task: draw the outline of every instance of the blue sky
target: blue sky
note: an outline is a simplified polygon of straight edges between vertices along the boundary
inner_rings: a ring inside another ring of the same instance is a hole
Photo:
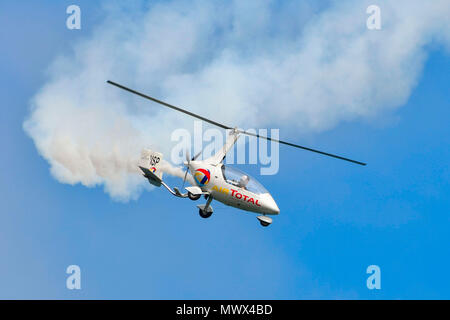
[[[47,81],[49,67],[57,56],[70,54],[74,44],[91,35],[104,16],[101,5],[90,1],[77,1],[82,9],[82,30],[72,31],[65,29],[66,9],[71,1],[3,1],[0,5],[0,39],[3,43],[0,66],[2,112],[0,129],[3,154],[0,160],[1,173],[0,234],[0,298],[30,298],[183,299],[301,299],[308,298],[331,299],[448,299],[449,280],[446,273],[450,255],[448,235],[450,203],[449,137],[450,95],[448,90],[450,63],[448,52],[440,43],[431,43],[427,49],[428,56],[415,86],[401,107],[384,111],[369,119],[345,120],[327,129],[303,135],[304,144],[353,157],[368,163],[368,167],[360,167],[297,150],[280,147],[280,170],[277,175],[258,177],[278,202],[281,212],[269,228],[261,228],[253,214],[246,214],[219,204],[209,220],[199,218],[194,202],[174,198],[163,190],[144,192],[138,199],[123,203],[114,200],[99,187],[89,188],[59,183],[49,172],[49,164],[37,151],[33,140],[23,131],[23,123],[29,114],[31,100]],[[82,272],[82,290],[66,290],[66,266],[78,264]],[[380,265],[382,290],[367,290],[365,269],[372,264]],[[294,128],[281,129],[281,138],[297,142]],[[258,168],[249,166],[244,168],[257,177]],[[173,185],[180,182],[175,179],[168,179]]]

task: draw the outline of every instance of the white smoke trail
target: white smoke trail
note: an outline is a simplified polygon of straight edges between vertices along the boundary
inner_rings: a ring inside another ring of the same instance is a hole
[[[103,185],[112,198],[124,200],[136,198],[148,183],[137,172],[136,162],[142,148],[148,148],[170,155],[170,132],[179,127],[189,128],[193,120],[132,96],[105,84],[105,79],[112,79],[225,123],[242,127],[283,126],[312,132],[328,129],[340,122],[375,116],[386,109],[400,106],[405,103],[418,80],[427,55],[427,45],[431,43],[443,44],[450,48],[449,7],[448,0],[419,1],[377,1],[382,13],[382,30],[372,31],[366,29],[366,8],[372,1],[331,1],[328,9],[319,8],[315,1],[289,1],[278,3],[271,1],[235,1],[225,4],[219,1],[179,1],[125,8],[125,4],[106,2],[106,19],[96,27],[91,36],[75,44],[73,55],[59,57],[52,65],[49,79],[32,100],[32,110],[23,128],[34,141],[39,152],[50,164],[52,175],[62,183],[80,183],[88,187]],[[181,177],[185,175],[182,170],[167,166],[166,172]]]
[[[160,167],[163,172],[173,176],[178,177],[184,179],[186,172],[186,168],[176,167],[171,164],[167,161],[163,160],[161,163]],[[191,175],[189,171],[186,177],[186,187],[188,184],[195,185],[192,175]]]

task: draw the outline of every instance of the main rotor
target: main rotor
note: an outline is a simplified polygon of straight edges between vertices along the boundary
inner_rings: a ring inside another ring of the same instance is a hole
[[[180,112],[209,123],[221,128],[228,130],[232,130],[233,133],[238,134],[243,134],[256,137],[258,138],[276,142],[293,147],[316,153],[341,160],[364,166],[366,165],[366,163],[355,160],[334,154],[307,147],[292,143],[264,136],[254,133],[239,129],[235,127],[231,127],[209,119],[194,113],[187,110],[173,105],[142,93],[112,81],[107,80],[107,84],[108,83],[126,91],[127,91],[152,101],[169,108]]]

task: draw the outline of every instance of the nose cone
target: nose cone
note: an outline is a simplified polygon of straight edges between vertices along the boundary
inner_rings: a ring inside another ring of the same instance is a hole
[[[265,213],[269,214],[278,215],[280,212],[280,210],[276,203],[270,194],[267,194],[264,200],[264,209]]]

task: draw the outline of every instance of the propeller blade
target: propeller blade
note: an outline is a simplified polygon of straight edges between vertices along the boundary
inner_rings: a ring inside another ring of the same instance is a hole
[[[187,176],[188,172],[188,168],[186,168],[186,171],[184,177],[182,187],[182,191],[184,189],[185,183]]]
[[[194,161],[195,160],[201,155],[202,151],[202,150],[198,153],[193,157],[192,157],[191,161]]]
[[[190,158],[190,154],[189,149],[186,149],[185,153],[186,161],[188,161],[184,164],[186,164],[186,170],[183,181],[182,188],[183,189],[185,185],[185,183],[189,169],[189,164],[191,160]]]
[[[279,140],[253,133],[240,130],[237,132],[248,135],[253,136],[271,141],[277,142],[281,144],[283,144],[294,147],[313,152],[331,157],[346,161],[360,165],[364,166],[367,164],[362,162],[354,160],[348,158],[333,154],[310,148],[299,145],[284,141]]]
[[[127,91],[157,103],[172,109],[209,123],[224,129],[233,129],[233,128],[198,115],[194,113],[175,106],[165,102],[149,96],[114,82],[107,79],[107,83],[108,83],[126,91]],[[360,165],[364,166],[367,164],[365,163],[337,155],[306,147],[299,145],[259,135],[248,132],[241,130],[237,130],[237,132],[248,135],[253,136],[286,145],[317,153],[320,154],[349,162]],[[194,160],[197,156],[192,159]]]

